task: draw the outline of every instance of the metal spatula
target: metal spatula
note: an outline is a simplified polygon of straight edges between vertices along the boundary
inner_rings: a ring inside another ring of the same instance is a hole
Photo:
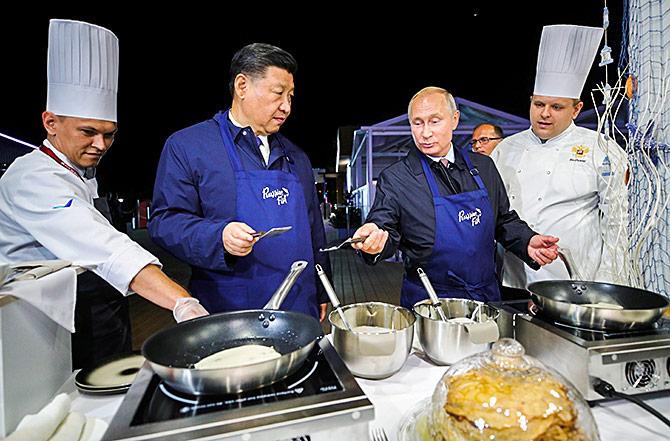
[[[318,251],[323,252],[329,252],[338,250],[344,246],[348,244],[351,244],[363,242],[367,239],[365,238],[349,238],[344,241],[338,245],[327,248],[323,248]]]
[[[282,234],[292,229],[292,226],[287,226],[285,227],[274,227],[267,231],[258,231],[251,234],[252,237],[260,239],[274,236]]]

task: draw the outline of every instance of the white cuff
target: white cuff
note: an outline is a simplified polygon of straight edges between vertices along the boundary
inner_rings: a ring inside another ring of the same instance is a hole
[[[96,269],[93,270],[120,292],[124,295],[130,294],[129,285],[134,277],[147,265],[152,264],[162,267],[162,265],[158,259],[150,253],[138,245],[133,243],[127,247],[117,251],[110,257],[109,261],[101,265]]]

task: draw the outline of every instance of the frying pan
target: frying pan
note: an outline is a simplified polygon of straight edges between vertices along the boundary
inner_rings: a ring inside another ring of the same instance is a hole
[[[316,340],[322,337],[322,330],[318,321],[311,316],[297,312],[277,310],[287,295],[298,276],[307,265],[304,260],[292,263],[291,271],[263,309],[220,313],[184,322],[154,334],[143,344],[142,354],[150,364],[155,373],[174,389],[193,395],[237,393],[269,385],[286,377],[297,370],[311,351]],[[271,346],[282,355],[275,359],[230,368],[196,369],[192,366],[203,358],[219,351],[247,344]]]
[[[623,331],[651,327],[661,316],[670,305],[670,301],[663,296],[646,290],[606,283],[583,281],[575,281],[549,280],[532,283],[528,286],[533,301],[545,315],[557,321],[573,326],[606,331]],[[613,305],[619,305],[622,309],[607,308],[588,306],[598,304],[602,306]]]

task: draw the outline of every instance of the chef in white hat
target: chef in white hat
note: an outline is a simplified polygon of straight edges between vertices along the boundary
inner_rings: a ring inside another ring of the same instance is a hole
[[[498,145],[496,163],[508,193],[511,206],[534,230],[560,237],[559,246],[568,250],[582,279],[587,280],[614,282],[617,278],[614,262],[617,232],[626,219],[625,194],[625,154],[617,144],[592,130],[576,126],[573,121],[584,105],[580,98],[603,33],[601,28],[566,25],[544,26],[539,49],[535,85],[530,104],[531,128],[507,138]],[[537,271],[527,271],[520,260],[508,253],[505,258],[503,285],[524,289],[532,281],[548,279],[570,279],[565,266],[559,259]]]
[[[126,295],[133,291],[162,307],[173,310],[175,319],[179,321],[207,314],[206,310],[180,286],[171,280],[161,270],[159,260],[112,226],[105,200],[98,198],[94,169],[113,143],[117,127],[118,39],[110,30],[87,23],[67,20],[51,20],[49,30],[47,106],[41,117],[47,135],[40,148],[14,161],[0,181],[0,262],[10,263],[61,258],[89,270],[78,277],[73,340],[73,367],[78,368],[90,366],[108,356],[130,350],[130,328]]]

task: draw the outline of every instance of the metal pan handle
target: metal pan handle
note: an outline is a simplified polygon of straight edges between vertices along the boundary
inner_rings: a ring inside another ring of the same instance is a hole
[[[585,280],[580,273],[575,264],[571,251],[569,249],[558,247],[558,253],[559,257],[563,262],[565,266],[571,280],[579,280],[577,281]]]
[[[283,302],[300,274],[307,267],[308,261],[296,261],[291,266],[290,272],[278,288],[264,307],[264,309],[269,309],[278,310]]]

